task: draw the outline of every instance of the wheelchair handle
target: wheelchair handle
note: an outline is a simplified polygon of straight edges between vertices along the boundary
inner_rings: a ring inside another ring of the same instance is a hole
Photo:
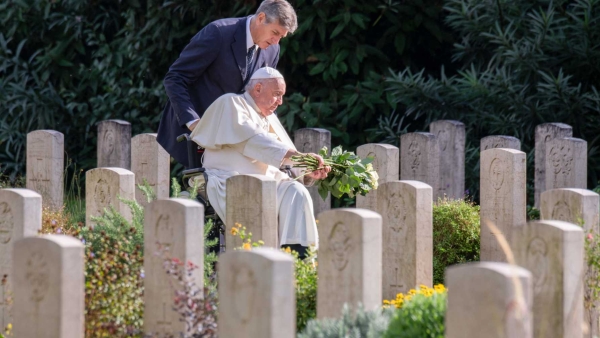
[[[185,133],[186,134],[183,134],[177,137],[176,140],[177,142],[181,142],[185,140],[189,141],[190,139],[189,134]]]

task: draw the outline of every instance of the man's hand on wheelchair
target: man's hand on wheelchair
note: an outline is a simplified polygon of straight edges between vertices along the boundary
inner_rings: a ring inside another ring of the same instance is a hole
[[[331,167],[325,165],[323,159],[320,155],[313,153],[311,153],[307,154],[317,159],[318,163],[318,167],[321,168],[311,173],[306,175],[308,177],[312,179],[319,180],[326,178],[328,174],[331,170]]]

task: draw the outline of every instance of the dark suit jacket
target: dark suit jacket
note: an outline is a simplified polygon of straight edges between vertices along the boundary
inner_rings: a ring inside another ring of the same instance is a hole
[[[191,133],[185,123],[201,117],[206,109],[220,96],[227,93],[241,93],[246,82],[244,77],[246,73],[246,22],[250,17],[217,20],[209,24],[196,34],[182,52],[179,57],[171,66],[164,80],[164,85],[169,99],[164,109],[158,131],[157,140],[165,150],[179,162],[188,168],[188,162],[186,142],[176,143],[176,137],[184,133]],[[255,61],[247,79],[256,69],[266,66],[276,68],[279,57],[279,45],[271,45],[266,50],[259,49],[255,55]]]

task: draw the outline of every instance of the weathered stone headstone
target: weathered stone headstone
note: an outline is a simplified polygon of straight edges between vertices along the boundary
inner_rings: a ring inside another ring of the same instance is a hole
[[[493,148],[482,152],[480,160],[480,213],[481,217],[480,256],[481,261],[487,261],[506,262],[506,256],[499,246],[497,237],[500,233],[510,241],[512,229],[523,226],[526,222],[526,154],[519,150],[500,148]],[[490,222],[496,226],[499,233],[495,232],[487,226],[486,222]]]
[[[375,210],[382,216],[383,250],[383,262],[382,287],[384,299],[394,299],[399,292],[405,293],[421,284],[432,287],[433,281],[433,264],[432,191],[431,187],[424,183],[416,181],[391,181],[380,185],[378,208]]]
[[[493,135],[482,138],[480,142],[480,151],[482,151],[494,148],[508,148],[517,150],[521,150],[521,143],[519,139],[515,137],[510,136],[498,135]]]
[[[39,193],[42,197],[43,205],[52,209],[57,210],[63,206],[64,182],[64,135],[58,131],[50,130],[37,130],[27,134],[27,152],[26,175],[26,187]]]
[[[419,133],[408,133],[401,136],[400,158],[401,166],[400,174],[401,180],[414,180],[426,183],[432,187],[434,203],[440,198],[444,196],[439,194],[439,187],[440,159],[438,142],[435,134],[418,132]]]
[[[42,197],[37,193],[31,190],[25,189],[0,189],[0,276],[5,276],[6,280],[5,284],[0,284],[0,328],[5,328],[9,323],[13,323],[10,314],[10,304],[7,300],[14,287],[12,272],[13,250],[14,243],[21,238],[31,236],[35,236],[41,228],[42,220]]]
[[[541,197],[541,204],[540,215],[542,220],[558,220],[568,222],[573,224],[582,225],[585,232],[592,230],[599,234],[600,229],[600,198],[598,194],[592,191],[584,189],[562,188],[560,189],[552,189],[542,192]]]
[[[135,183],[136,187],[135,194],[137,202],[144,207],[148,205],[147,197],[143,193],[137,186],[143,184],[145,179],[150,187],[154,190],[157,199],[164,199],[169,198],[170,160],[170,155],[160,146],[156,140],[156,134],[148,134],[137,135],[131,139],[132,146],[131,155],[131,170],[135,175]]]
[[[448,305],[445,321],[445,338],[478,338],[482,337],[497,338],[533,338],[532,315],[532,277],[530,272],[523,268],[505,263],[480,262],[456,265],[449,267],[446,271],[445,279],[448,290]]]
[[[600,232],[599,224],[600,222],[600,198],[598,194],[592,191],[583,189],[553,189],[542,192],[541,197],[541,220],[558,220],[567,222],[578,225],[583,225],[584,232],[587,234],[590,230],[594,231],[592,236],[597,236]],[[596,302],[595,306],[584,312],[585,320],[590,329],[588,337],[596,337],[600,333],[600,329],[598,321],[598,310],[600,307],[600,303]],[[588,299],[592,299],[592,289],[585,287],[585,294]],[[590,272],[586,266],[586,274]]]
[[[203,238],[204,228],[204,208],[200,203],[187,199],[174,198],[165,200],[158,200],[151,202],[145,210],[144,219],[144,251],[145,255],[144,264],[144,330],[145,334],[176,335],[185,331],[186,324],[180,321],[180,315],[171,309],[174,305],[175,289],[177,282],[167,274],[163,266],[164,258],[177,258],[186,264],[190,262],[198,267],[193,271],[192,280],[198,287],[203,288],[204,246]],[[162,250],[167,250],[166,257],[155,254]]]
[[[575,138],[561,138],[552,140],[546,144],[546,177],[545,190],[560,188],[576,188],[587,189],[587,142],[583,140]]]
[[[306,153],[314,153],[318,154],[319,150],[324,146],[326,146],[330,155],[331,151],[331,133],[329,130],[318,128],[303,128],[295,131],[294,136],[294,144],[299,152]],[[314,214],[315,216],[319,214],[323,211],[331,209],[331,198],[330,193],[324,201],[319,195],[317,186],[307,187],[313,202]]]
[[[344,303],[348,303],[353,310],[360,302],[368,310],[380,307],[382,300],[382,245],[381,216],[373,211],[361,209],[340,208],[324,212],[319,215],[319,249],[317,303],[317,318],[338,318],[341,314]]]
[[[513,247],[516,263],[532,272],[533,296],[534,337],[582,337],[583,315],[583,285],[584,263],[584,234],[582,228],[576,225],[560,221],[530,221],[525,226],[514,229]]]
[[[430,133],[436,135],[439,147],[440,160],[439,167],[439,179],[437,197],[442,197],[445,195],[451,199],[460,199],[464,198],[465,192],[465,147],[466,137],[465,126],[462,122],[450,120],[439,120],[430,123]]]
[[[547,143],[556,138],[572,137],[572,129],[569,125],[561,123],[547,123],[536,126],[535,133],[535,161],[534,182],[535,186],[534,197],[534,207],[540,209],[540,194],[549,188],[546,187],[546,151]]]
[[[97,123],[98,138],[97,145],[97,167],[116,167],[130,170],[131,166],[131,123],[120,120],[106,120]]]
[[[267,338],[291,338],[296,336],[296,316],[294,280],[294,264],[291,256],[273,248],[256,248],[250,251],[228,251],[220,256],[218,280],[219,308],[218,325],[220,337],[252,338],[256,337]]]
[[[128,221],[132,220],[131,209],[124,203],[119,200],[118,197],[130,200],[135,199],[135,194],[134,175],[131,171],[121,168],[97,168],[86,171],[86,225],[90,226],[95,223],[91,221],[91,216],[100,216],[104,213],[104,209],[112,205]]]
[[[264,246],[277,248],[279,243],[277,209],[276,184],[275,180],[262,175],[237,175],[231,177],[226,180],[226,238],[227,248],[231,249],[242,246],[242,242],[239,237],[232,235],[230,229],[238,223],[246,227],[246,231],[252,233],[254,241],[263,240]]]
[[[13,254],[13,278],[14,283],[13,324],[14,336],[25,338],[33,337],[56,338],[84,338],[84,310],[85,286],[84,245],[78,240],[73,237],[62,235],[44,235],[39,237],[25,237],[15,242]]]
[[[388,144],[367,144],[357,147],[357,155],[362,159],[369,157],[373,157],[372,167],[377,172],[379,177],[378,182],[379,186],[386,182],[394,181],[399,179],[399,148]],[[360,195],[356,195],[356,207],[376,211],[378,190],[372,190],[364,196]]]

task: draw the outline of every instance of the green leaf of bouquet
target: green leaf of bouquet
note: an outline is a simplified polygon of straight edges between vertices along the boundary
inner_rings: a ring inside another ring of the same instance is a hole
[[[325,146],[323,147],[319,150],[319,155],[323,157],[326,157],[327,155],[328,148]]]
[[[366,157],[366,158],[361,160],[361,163],[364,165],[368,164],[373,162],[374,158],[372,157]]]
[[[361,163],[358,163],[354,165],[353,168],[356,173],[364,173],[366,171],[366,167]]]
[[[340,146],[335,147],[332,151],[331,154],[332,158],[334,156],[340,156],[342,153],[342,147]]]
[[[319,185],[318,190],[319,195],[320,195],[323,200],[326,200],[329,190],[324,187],[325,186]]]

